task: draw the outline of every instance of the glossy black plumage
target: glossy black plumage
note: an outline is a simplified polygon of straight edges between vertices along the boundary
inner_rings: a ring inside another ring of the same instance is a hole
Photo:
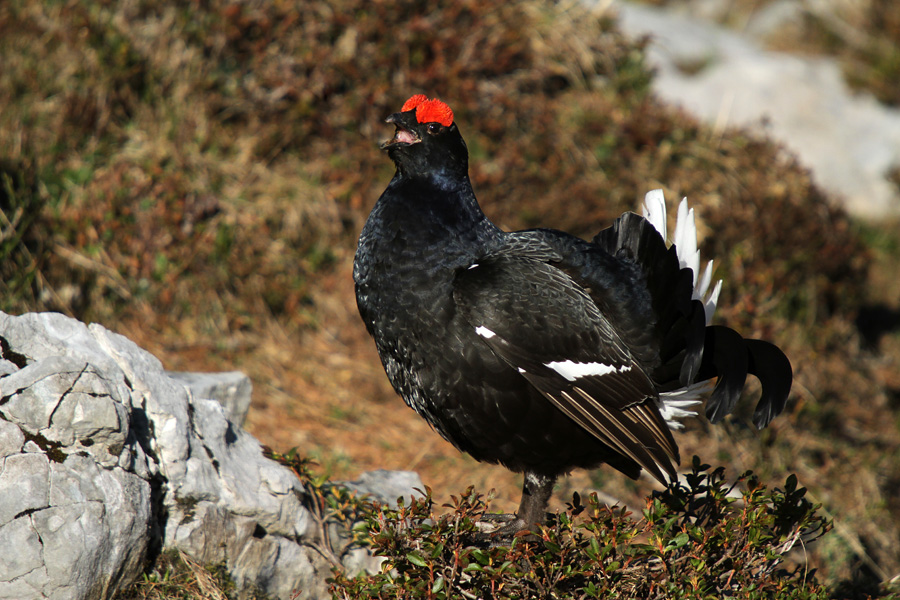
[[[550,229],[503,233],[482,214],[469,181],[467,149],[455,123],[418,122],[416,109],[390,115],[397,135],[384,146],[398,170],[375,206],[361,234],[354,267],[358,308],[394,387],[404,400],[455,446],[478,460],[501,464],[526,475],[518,518],[506,530],[515,531],[541,520],[555,478],[576,467],[590,468],[605,463],[634,478],[643,468],[661,481],[674,476],[679,453],[664,412],[678,409],[678,391],[703,380],[720,378],[707,404],[707,414],[714,423],[733,409],[749,372],[763,381],[763,393],[753,420],[762,427],[783,409],[791,384],[790,363],[773,344],[746,339],[724,326],[708,326],[704,302],[694,298],[694,275],[648,220],[629,212],[589,242]]]

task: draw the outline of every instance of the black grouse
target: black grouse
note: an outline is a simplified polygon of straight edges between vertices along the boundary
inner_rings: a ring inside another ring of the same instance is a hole
[[[487,219],[478,204],[468,176],[468,151],[448,105],[416,94],[386,120],[397,128],[394,137],[382,145],[396,166],[395,175],[375,205],[361,233],[353,269],[358,307],[395,391],[444,438],[479,461],[501,464],[524,475],[522,500],[516,515],[500,532],[508,535],[542,522],[556,478],[574,468],[592,468],[605,463],[635,479],[643,468],[662,483],[675,476],[680,454],[670,430],[681,426],[676,419],[696,414],[688,409],[706,395],[706,415],[714,424],[731,412],[743,389],[748,372],[760,379],[762,391],[752,419],[760,429],[783,410],[792,383],[791,363],[777,347],[765,341],[743,338],[727,326],[709,325],[721,282],[710,292],[711,263],[700,278],[693,214],[682,201],[672,246],[666,246],[665,202],[660,190],[647,194],[643,216],[627,212],[589,242],[553,229],[504,232]]]

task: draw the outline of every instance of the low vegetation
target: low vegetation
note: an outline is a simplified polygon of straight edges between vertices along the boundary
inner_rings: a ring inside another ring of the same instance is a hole
[[[443,514],[434,511],[431,493],[396,510],[379,509],[368,517],[365,539],[385,561],[379,574],[349,579],[338,571],[331,585],[336,599],[379,598],[659,598],[819,599],[828,595],[805,565],[791,565],[786,556],[826,533],[831,524],[818,515],[793,476],[780,488],[769,490],[748,472],[732,484],[725,481],[724,469],[711,470],[696,459],[684,485],[676,484],[650,498],[639,517],[620,507],[608,507],[592,493],[584,503],[577,493],[565,510],[534,534],[534,542],[520,536],[508,547],[487,547],[472,544],[477,522],[486,512],[486,500],[471,488],[452,498]]]

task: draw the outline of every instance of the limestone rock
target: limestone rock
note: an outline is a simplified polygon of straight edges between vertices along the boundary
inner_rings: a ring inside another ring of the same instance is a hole
[[[233,395],[249,395],[249,383],[243,375],[227,373],[226,378],[169,376],[157,359],[121,335],[53,313],[10,316],[0,312],[0,549],[0,598],[106,599],[141,573],[146,559],[161,549],[180,549],[202,564],[224,564],[239,588],[253,588],[275,598],[288,598],[297,590],[301,599],[323,597],[333,564],[375,569],[378,561],[344,543],[323,553],[311,546],[322,543],[321,530],[306,507],[308,492],[290,470],[263,456],[259,442],[228,419],[224,405],[208,396]],[[385,495],[391,502],[422,482],[409,474],[362,476],[358,489]],[[239,406],[230,413],[238,417],[247,411]]]
[[[141,472],[149,473],[143,451],[126,446],[129,436],[128,413],[116,381],[83,360],[64,355],[19,354],[21,345],[5,336],[4,357],[13,356],[20,365],[0,381],[0,549],[0,598],[105,598],[125,580],[140,571],[148,545],[148,529],[151,517],[151,482],[136,473],[136,456],[145,460]],[[45,350],[52,345],[40,337],[33,345]],[[6,315],[1,315],[0,331],[4,330]],[[23,336],[29,328],[20,328],[17,333]]]
[[[252,389],[252,384],[249,378],[245,374],[238,371],[209,373],[187,372],[176,372],[168,371],[168,376],[182,383],[189,388],[194,397],[217,400],[224,408],[227,419],[236,426],[242,426],[250,406]]]
[[[424,485],[418,473],[411,471],[399,471],[377,470],[362,474],[357,480],[343,483],[345,487],[356,492],[360,495],[368,495],[379,502],[396,508],[398,498],[404,497],[407,505],[412,497],[422,497],[422,493],[416,490],[424,490]]]

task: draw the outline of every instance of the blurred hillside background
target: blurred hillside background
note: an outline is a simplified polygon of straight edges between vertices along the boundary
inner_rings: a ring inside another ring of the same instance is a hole
[[[748,468],[775,485],[793,472],[835,523],[835,530],[796,558],[814,568],[838,598],[880,595],[880,584],[900,575],[900,228],[898,217],[849,217],[834,192],[818,186],[804,166],[779,144],[749,131],[708,126],[654,96],[644,41],[624,38],[611,7],[529,1],[338,0],[334,1],[6,0],[0,8],[0,306],[5,312],[56,310],[125,334],[176,371],[241,370],[253,378],[254,396],[246,428],[279,452],[296,447],[334,479],[351,479],[371,468],[417,470],[439,499],[473,485],[497,491],[494,509],[513,511],[522,482],[503,468],[480,465],[450,447],[394,395],[356,311],[350,270],[358,232],[394,169],[377,146],[393,132],[382,120],[416,92],[448,101],[470,148],[472,181],[487,215],[506,229],[549,225],[589,238],[625,210],[635,210],[646,191],[662,186],[670,203],[686,195],[696,208],[704,258],[713,258],[725,286],[717,321],[779,344],[792,359],[797,380],[787,412],[761,433],[740,416],[717,428],[696,420],[678,440],[685,458],[695,454],[736,474]],[[900,15],[893,0],[859,0],[848,14],[835,2],[832,21],[811,16],[797,23],[801,30],[773,41],[780,50],[835,57],[852,85],[893,106],[900,104]],[[573,473],[554,496],[557,503],[594,488],[638,509],[654,484],[603,470]],[[749,15],[775,2],[734,0],[731,15]],[[832,22],[846,23],[860,36],[849,40]]]

